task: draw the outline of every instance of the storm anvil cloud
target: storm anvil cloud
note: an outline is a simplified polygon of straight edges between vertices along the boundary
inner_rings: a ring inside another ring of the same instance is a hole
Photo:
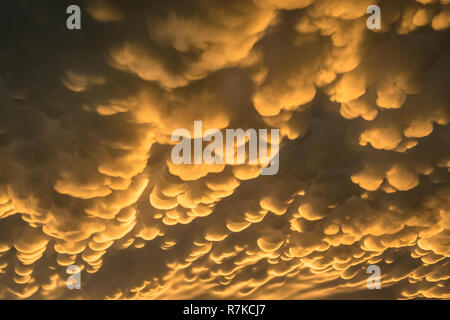
[[[65,1],[4,1],[0,2],[1,21],[0,36],[0,299],[194,299],[198,298],[257,299],[450,298],[450,187],[449,182],[450,152],[449,104],[450,82],[450,0],[215,0],[125,1],[113,0]],[[207,128],[280,129],[278,174],[264,177],[259,166],[246,163],[176,164],[171,161],[171,133],[179,127],[189,130],[197,119]],[[82,11],[81,29],[67,30],[67,6],[76,3]],[[381,30],[367,30],[367,7],[378,4],[382,17]],[[381,290],[369,290],[366,285],[368,266],[377,264],[381,271]],[[67,290],[67,267],[74,265],[81,267],[81,289]]]

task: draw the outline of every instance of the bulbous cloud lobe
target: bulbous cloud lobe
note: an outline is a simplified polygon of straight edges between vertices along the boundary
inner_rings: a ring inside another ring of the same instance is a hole
[[[77,1],[82,11],[82,30],[70,31],[65,27],[66,9],[74,1],[1,2],[0,9],[5,15],[5,28],[0,29],[0,299],[139,299],[232,298],[265,299],[352,298],[450,298],[450,190],[449,179],[450,157],[449,105],[450,83],[450,2],[446,0],[365,1],[357,0],[171,0],[166,2],[103,0]],[[257,164],[211,164],[175,165],[171,160],[171,132],[182,127],[192,134],[194,120],[202,120],[204,130],[234,128],[280,128],[280,167],[277,176],[261,176]],[[66,267],[77,264],[82,270],[82,290],[68,290]],[[367,290],[367,269],[372,263],[381,267],[382,290]],[[367,7],[376,4],[381,7],[382,30],[367,30]]]

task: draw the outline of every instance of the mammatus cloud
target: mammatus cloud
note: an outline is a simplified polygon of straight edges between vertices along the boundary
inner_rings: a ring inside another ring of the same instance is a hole
[[[19,299],[141,299],[226,298],[275,299],[342,298],[450,298],[450,187],[449,182],[450,4],[448,0],[405,0],[401,1],[323,0],[135,1],[131,4],[116,0],[78,1],[82,14],[82,30],[70,32],[65,26],[67,1],[3,2],[0,6],[5,15],[0,54],[0,298]],[[280,128],[280,167],[277,176],[261,176],[259,167],[245,164],[175,165],[171,160],[171,133],[178,128],[193,130],[194,120],[202,120],[204,128]],[[366,8],[376,3],[382,10],[382,30],[368,30]],[[67,267],[74,264],[82,268],[82,290],[67,290]],[[373,263],[381,267],[382,290],[368,290],[366,268]]]

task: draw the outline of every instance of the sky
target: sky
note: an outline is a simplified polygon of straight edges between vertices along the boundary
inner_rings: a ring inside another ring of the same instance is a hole
[[[450,0],[204,0],[128,1],[110,0],[50,1],[2,0],[0,26],[0,299],[450,299],[450,141],[449,112],[450,76]],[[279,170],[276,175],[261,175],[261,164],[177,164],[172,161],[172,132],[181,127],[193,133],[193,122],[202,120],[203,130],[215,128],[224,132],[228,128],[280,129]],[[75,3],[81,10],[81,30],[68,30],[66,8]],[[372,31],[366,26],[368,6],[380,6],[382,29]],[[68,290],[68,266],[80,267],[80,289]],[[381,289],[367,288],[370,265],[379,267]]]

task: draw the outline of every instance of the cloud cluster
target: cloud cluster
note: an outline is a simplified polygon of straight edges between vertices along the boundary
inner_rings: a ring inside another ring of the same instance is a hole
[[[74,1],[1,3],[8,28],[1,28],[0,79],[0,298],[23,299],[148,299],[225,298],[290,299],[331,298],[450,298],[450,135],[449,126],[450,62],[450,2],[446,0],[231,0],[227,1],[171,0],[163,2],[104,0],[76,1],[82,10],[82,29],[76,32],[65,29],[66,7]],[[194,120],[203,120],[203,128],[280,128],[280,172],[274,176],[260,176],[260,167],[253,165],[176,165],[170,160],[172,131],[181,127],[192,132]],[[374,3],[381,7],[382,30],[366,29],[366,8]],[[82,268],[82,290],[68,290],[66,267],[75,264]],[[382,290],[368,290],[366,268],[373,263],[381,267]]]

